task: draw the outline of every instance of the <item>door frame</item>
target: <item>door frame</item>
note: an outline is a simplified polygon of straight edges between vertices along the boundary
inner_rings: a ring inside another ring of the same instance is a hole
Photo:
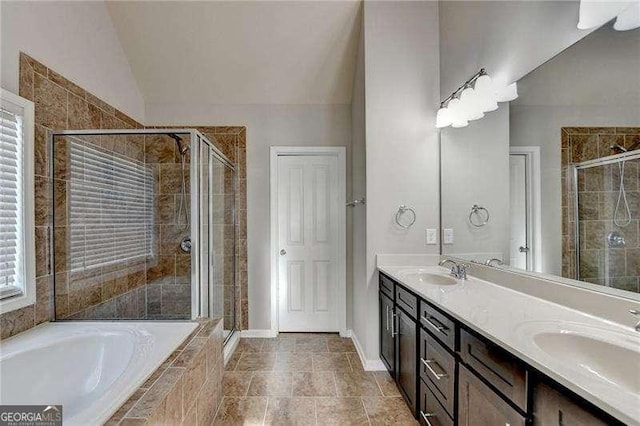
[[[276,337],[279,331],[278,258],[279,244],[278,246],[278,156],[324,156],[329,155],[336,156],[338,160],[338,206],[345,205],[346,201],[346,146],[271,146],[270,151],[270,241],[271,253],[270,257],[271,315],[271,334]],[[337,267],[338,271],[337,296],[338,308],[338,330],[341,336],[347,336],[346,323],[346,209],[339,209],[338,216],[338,230],[340,245],[337,255],[338,263]]]
[[[541,179],[540,156],[540,146],[509,146],[509,155],[521,155],[525,157],[526,166],[527,190],[527,209],[529,220],[527,226],[527,238],[533,244],[532,259],[532,272],[542,272],[542,252],[541,241],[542,243],[541,228]]]

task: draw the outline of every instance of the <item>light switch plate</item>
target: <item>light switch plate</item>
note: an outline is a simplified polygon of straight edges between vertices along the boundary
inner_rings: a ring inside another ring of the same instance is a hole
[[[446,244],[453,244],[454,240],[454,230],[450,228],[445,228],[443,231],[443,243]]]
[[[428,228],[430,229],[426,229],[426,245],[433,245],[437,244],[437,229]]]

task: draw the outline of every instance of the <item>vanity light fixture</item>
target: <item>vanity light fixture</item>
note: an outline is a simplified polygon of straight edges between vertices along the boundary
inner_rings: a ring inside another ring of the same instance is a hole
[[[601,26],[615,18],[616,20],[613,26],[614,30],[623,31],[632,30],[640,27],[640,0],[610,0],[606,1],[600,0],[580,0],[578,29],[589,29]]]
[[[516,83],[507,84],[500,80],[491,78],[486,72],[484,68],[482,68],[448,97],[441,102],[436,119],[436,128],[442,128],[450,126],[456,128],[466,127],[470,121],[477,120],[483,118],[486,112],[495,111],[498,107],[498,102],[508,102],[517,98],[518,96]]]

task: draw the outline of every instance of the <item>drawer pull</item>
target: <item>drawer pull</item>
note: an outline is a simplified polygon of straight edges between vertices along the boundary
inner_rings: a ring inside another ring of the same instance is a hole
[[[436,330],[444,334],[447,334],[448,328],[437,321],[434,317],[429,317],[423,316],[420,318]]]
[[[425,413],[422,411],[420,411],[421,416],[425,422],[428,426],[433,426],[431,422],[429,420],[430,417],[437,417],[436,414],[432,413]]]
[[[439,369],[443,370],[441,366],[434,360],[433,359],[429,359],[425,360],[426,359],[421,358],[421,361],[429,371],[437,380],[441,380],[441,379],[449,376],[445,373],[437,373],[430,364],[435,364]]]

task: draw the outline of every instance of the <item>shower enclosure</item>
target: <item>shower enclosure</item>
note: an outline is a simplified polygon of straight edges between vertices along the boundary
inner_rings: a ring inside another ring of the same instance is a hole
[[[236,329],[236,224],[235,203],[236,181],[235,167],[210,140],[197,131],[188,129],[156,129],[152,130],[92,130],[51,133],[50,173],[52,178],[53,228],[50,236],[54,282],[54,303],[56,320],[76,319],[93,320],[133,319],[138,320],[181,320],[199,317],[224,317],[224,326],[227,337]]]
[[[571,181],[569,190],[572,196],[569,223],[573,225],[574,237],[574,275],[577,279],[613,288],[636,292],[640,292],[640,240],[639,233],[640,211],[640,151],[621,153],[572,165],[570,171]],[[613,145],[612,153],[617,151]]]

